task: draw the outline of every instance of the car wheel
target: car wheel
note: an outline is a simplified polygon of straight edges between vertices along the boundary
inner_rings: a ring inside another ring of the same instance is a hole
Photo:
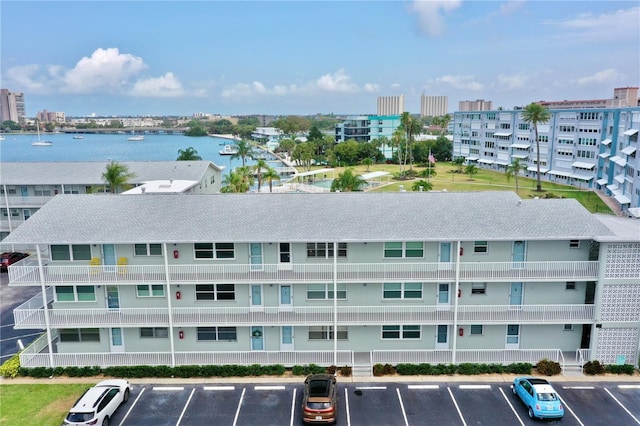
[[[124,394],[123,401],[125,404],[128,400],[130,395],[130,392],[128,388],[126,388]]]
[[[535,419],[535,415],[533,410],[532,407],[529,407],[528,412],[528,414],[531,419]]]
[[[102,426],[108,426],[109,422],[109,417],[107,416],[105,416],[104,420],[103,418]]]
[[[512,391],[514,395],[517,395],[517,391],[515,385],[512,386]]]

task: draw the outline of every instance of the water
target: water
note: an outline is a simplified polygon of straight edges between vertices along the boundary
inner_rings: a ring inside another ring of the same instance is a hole
[[[212,162],[221,167],[225,167],[225,174],[237,167],[242,166],[241,158],[233,159],[229,155],[223,156],[218,153],[226,145],[234,142],[227,139],[212,137],[190,137],[182,135],[164,135],[146,134],[144,141],[127,141],[127,134],[115,134],[85,135],[85,139],[74,139],[72,134],[47,134],[41,135],[41,139],[50,140],[54,143],[50,146],[32,146],[31,143],[37,140],[37,135],[20,135],[4,134],[5,140],[0,140],[0,162],[62,162],[87,161],[175,161],[179,155],[178,150],[190,147],[194,148],[202,159]],[[273,167],[281,167],[282,163],[268,162]],[[246,164],[255,164],[253,160],[246,158]]]

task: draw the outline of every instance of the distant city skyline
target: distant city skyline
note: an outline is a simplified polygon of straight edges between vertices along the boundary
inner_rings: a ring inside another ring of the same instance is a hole
[[[376,114],[378,97],[405,95],[405,111],[418,115],[421,95],[448,97],[449,113],[454,111],[460,101],[478,99],[490,100],[495,108],[509,109],[537,101],[610,98],[613,87],[638,86],[640,82],[640,8],[637,2],[542,1],[450,1],[297,2],[205,1],[64,2],[2,1],[0,35],[3,41],[0,63],[0,87],[24,94],[27,115],[32,117],[42,110],[63,112],[68,116],[105,116],[190,115],[197,113],[229,115],[260,114]]]

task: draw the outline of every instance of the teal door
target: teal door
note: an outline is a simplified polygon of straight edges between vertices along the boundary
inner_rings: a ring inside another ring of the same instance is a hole
[[[523,282],[511,282],[510,288],[509,301],[510,306],[521,306],[523,299]]]
[[[279,303],[281,310],[285,310],[288,311],[292,310],[292,290],[291,285],[280,285],[280,296]]]
[[[446,263],[451,262],[451,243],[449,242],[441,242],[440,245],[440,262]]]
[[[260,243],[250,243],[250,263],[252,271],[259,271],[263,269],[263,265],[262,244]]]
[[[446,325],[438,325],[437,328],[436,340],[435,345],[435,349],[448,349],[448,326]]]
[[[280,351],[294,351],[293,330],[293,326],[281,326],[281,340]]]
[[[260,351],[264,350],[264,346],[263,327],[261,326],[251,326],[251,349],[254,351]]]
[[[526,255],[526,241],[513,241],[513,251],[512,256],[513,268],[519,269],[524,268],[524,264]]]
[[[106,264],[105,270],[110,271],[115,271],[116,259],[115,248],[115,244],[103,244],[102,247],[103,262],[105,266]]]
[[[261,310],[255,308],[263,308],[262,287],[262,286],[257,284],[253,284],[252,286],[251,284],[251,310]]]

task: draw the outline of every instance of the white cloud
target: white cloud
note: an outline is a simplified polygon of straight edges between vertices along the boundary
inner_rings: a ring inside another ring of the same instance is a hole
[[[620,9],[613,12],[598,15],[590,14],[580,14],[575,17],[563,20],[549,20],[544,23],[557,27],[561,32],[562,37],[571,36],[594,42],[598,42],[616,40],[637,40],[638,36],[638,23],[640,19],[640,6],[627,9]]]
[[[484,85],[476,81],[474,76],[458,76],[446,75],[436,79],[436,83],[441,84],[445,84],[457,89],[462,89],[467,90],[478,91],[484,89]]]
[[[329,73],[322,76],[316,81],[316,86],[320,89],[324,91],[335,92],[341,92],[346,93],[353,92],[357,90],[357,85],[350,83],[350,76],[345,73],[342,68],[333,74]]]
[[[526,2],[523,0],[515,0],[511,1],[506,1],[500,5],[499,10],[500,15],[504,16],[508,16],[512,15],[517,12],[525,6]]]
[[[378,92],[380,91],[380,87],[378,84],[370,83],[366,83],[364,86],[364,90],[371,93]]]
[[[529,73],[522,72],[512,75],[506,75],[502,74],[498,75],[497,80],[497,87],[502,89],[509,90],[522,89],[526,87],[532,76]]]
[[[6,79],[10,84],[20,88],[21,91],[38,93],[42,93],[47,87],[46,82],[42,81],[37,75],[40,70],[38,65],[33,64],[31,65],[17,66],[7,69],[4,74],[3,79]]]
[[[401,84],[399,83],[393,83],[389,86],[393,89],[399,89],[401,86]]]
[[[157,78],[151,78],[138,80],[129,94],[134,96],[145,97],[167,98],[183,96],[185,92],[180,82],[171,71],[162,76]]]
[[[448,12],[457,8],[462,4],[462,0],[416,0],[418,1],[413,1],[409,7],[410,10],[418,15],[418,27],[421,32],[428,36],[436,36],[442,34],[445,28],[443,13]]]
[[[616,70],[609,68],[595,73],[589,76],[584,77],[576,79],[575,82],[576,84],[581,86],[593,84],[613,84],[620,80],[623,75]]]

